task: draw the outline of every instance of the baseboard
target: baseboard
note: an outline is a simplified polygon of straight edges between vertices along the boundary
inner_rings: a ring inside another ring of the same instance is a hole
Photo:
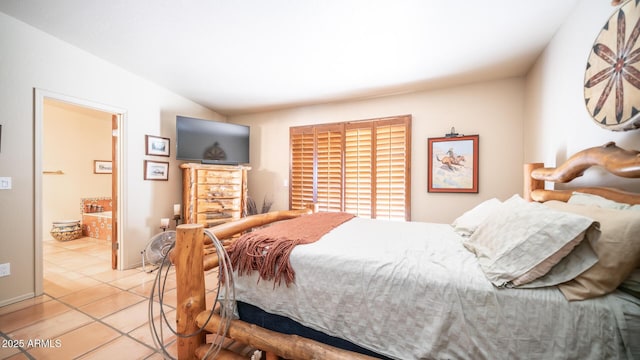
[[[0,301],[0,307],[6,306],[17,302],[35,297],[35,293],[32,292],[27,294],[21,295],[20,296],[5,300]]]

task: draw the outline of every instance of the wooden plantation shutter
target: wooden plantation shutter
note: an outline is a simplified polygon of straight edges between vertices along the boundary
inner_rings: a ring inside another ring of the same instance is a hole
[[[290,172],[290,205],[292,209],[304,208],[305,204],[315,202],[321,211],[345,211],[361,217],[397,220],[410,220],[410,138],[411,117],[408,115],[389,118],[310,126],[294,127],[290,128],[291,163]]]
[[[342,210],[342,149],[343,125],[324,125],[315,127],[316,133],[316,151],[317,167],[316,165],[317,177],[316,188],[317,194],[316,199],[319,211],[338,212]]]
[[[291,158],[290,163],[290,209],[300,209],[305,208],[305,204],[313,203],[315,201],[314,190],[314,165],[315,139],[314,128],[290,128],[290,135]]]
[[[386,121],[376,124],[376,159],[375,163],[376,171],[376,218],[397,219],[404,219],[409,210],[406,206],[410,189],[409,164],[406,160],[408,156],[410,141],[407,141],[408,135],[407,127],[404,123],[395,121]]]
[[[344,211],[365,218],[372,218],[373,194],[373,123],[366,124],[347,124],[345,138],[345,206]]]

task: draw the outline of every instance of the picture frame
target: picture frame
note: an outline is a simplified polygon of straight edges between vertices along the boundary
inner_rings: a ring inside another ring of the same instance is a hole
[[[162,137],[150,135],[145,135],[145,141],[146,155],[158,156],[162,156],[169,157],[170,155],[170,139]]]
[[[112,174],[112,161],[108,160],[94,160],[93,173],[96,174]]]
[[[151,180],[168,181],[169,171],[169,162],[154,161],[148,160],[144,160],[144,180]]]
[[[428,192],[433,193],[478,193],[479,136],[480,135],[468,135],[465,136],[428,138]]]

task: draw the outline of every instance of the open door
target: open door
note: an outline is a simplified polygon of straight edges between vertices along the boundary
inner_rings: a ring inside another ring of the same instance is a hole
[[[119,215],[120,211],[119,204],[122,197],[121,190],[124,186],[120,177],[120,172],[125,173],[120,168],[121,161],[124,161],[120,147],[119,139],[122,135],[123,123],[126,119],[126,109],[109,106],[79,98],[72,97],[36,88],[34,92],[34,139],[35,143],[34,152],[34,176],[35,180],[34,193],[34,275],[34,291],[36,296],[44,294],[43,245],[44,224],[43,215],[43,170],[44,138],[44,114],[45,102],[49,100],[95,110],[106,113],[112,117],[112,140],[112,162],[111,193],[113,202],[111,239],[112,243],[112,269],[119,269],[118,258],[120,240],[119,235]]]
[[[112,269],[117,269],[118,264],[118,260],[117,256],[119,247],[118,242],[118,180],[118,170],[119,166],[118,161],[118,125],[119,115],[112,115],[112,193],[112,228],[111,232],[112,246]]]

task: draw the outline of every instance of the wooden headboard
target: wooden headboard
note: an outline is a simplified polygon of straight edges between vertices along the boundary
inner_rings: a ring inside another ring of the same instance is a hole
[[[570,157],[566,162],[555,168],[545,168],[543,163],[529,163],[524,165],[524,198],[530,201],[544,202],[550,200],[556,200],[567,201],[574,191],[598,195],[616,201],[631,204],[640,204],[640,193],[625,191],[609,187],[580,187],[563,190],[544,190],[545,181],[557,183],[566,183],[583,175],[584,171],[593,166],[600,166],[610,173],[624,178],[640,178],[640,151],[622,149],[613,142],[609,142],[604,145],[583,150]]]

